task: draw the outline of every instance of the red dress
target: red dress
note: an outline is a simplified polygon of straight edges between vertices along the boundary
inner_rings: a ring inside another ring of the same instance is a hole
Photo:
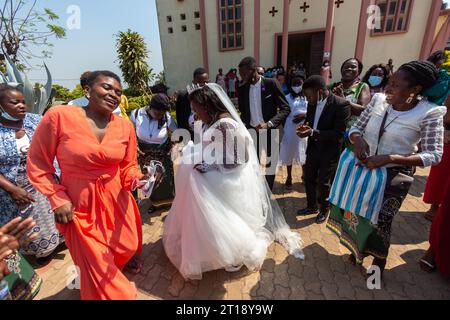
[[[450,180],[450,176],[447,172],[447,181],[444,195],[444,200],[433,221],[430,237],[430,249],[433,254],[437,267],[442,274],[450,277]]]
[[[444,154],[441,162],[439,165],[432,167],[427,183],[424,196],[424,202],[428,204],[433,204],[440,205],[444,201],[445,193],[445,186],[447,182],[447,179],[450,174],[450,144],[444,144]]]
[[[102,143],[98,141],[85,117],[83,109],[76,107],[60,106],[53,108],[46,113],[36,130],[29,153],[27,172],[30,180],[36,189],[48,197],[53,209],[58,208],[67,203],[71,202],[75,208],[73,221],[66,225],[58,225],[58,229],[64,236],[74,263],[79,269],[82,300],[127,300],[137,298],[136,286],[127,279],[122,270],[132,257],[142,249],[142,232],[140,215],[136,204],[130,192],[133,179],[142,177],[137,165],[136,154],[137,150],[135,134],[132,123],[113,114]],[[56,156],[61,170],[60,181],[55,180],[53,162]]]

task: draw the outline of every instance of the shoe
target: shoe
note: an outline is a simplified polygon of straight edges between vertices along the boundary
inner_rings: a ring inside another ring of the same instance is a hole
[[[239,272],[242,269],[243,265],[238,265],[240,266],[231,266],[225,267],[225,271],[231,273]]]
[[[316,219],[316,223],[318,224],[322,224],[327,221],[328,216],[328,212],[323,212],[319,213],[319,214]]]
[[[422,270],[423,271],[427,273],[432,273],[437,269],[436,265],[435,265],[431,263],[425,259],[421,259],[419,262]]]
[[[297,214],[299,216],[303,216],[314,215],[319,213],[319,210],[316,208],[306,208],[298,211]]]

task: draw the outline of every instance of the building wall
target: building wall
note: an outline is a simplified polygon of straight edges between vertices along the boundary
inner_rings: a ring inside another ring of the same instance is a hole
[[[387,63],[390,57],[393,59],[396,68],[405,63],[419,58],[423,39],[425,32],[432,0],[415,0],[414,4],[408,32],[402,34],[382,36],[372,37],[369,30],[367,33],[363,61],[367,70],[371,65],[379,63]]]
[[[244,5],[244,10],[243,14],[244,18],[244,49],[221,52],[219,45],[218,15],[217,0],[205,0],[206,23],[208,27],[207,32],[209,66],[210,76],[211,80],[215,80],[219,68],[222,68],[225,74],[232,68],[237,68],[240,61],[245,57],[254,55],[254,0],[247,0],[243,1]]]
[[[260,36],[260,64],[266,67],[273,66],[275,58],[275,49],[274,45],[275,41],[275,37],[274,34],[282,32],[283,28],[283,0],[275,1],[265,0],[261,0],[261,8],[260,15],[261,19]],[[274,17],[269,13],[274,5],[277,11]]]
[[[293,0],[290,2],[289,13],[289,31],[292,32],[324,28],[326,27],[327,14],[328,0],[316,0],[312,2],[308,2],[309,7],[305,13],[300,8],[305,1],[303,0]]]
[[[354,57],[359,23],[359,15],[361,7],[361,0],[345,0],[345,3],[339,8],[335,7],[334,27],[334,31],[331,62],[333,78],[332,81],[340,81],[341,77],[340,69],[343,62],[349,58]],[[350,11],[354,14],[349,14]]]
[[[201,31],[195,29],[195,23],[200,23],[200,19],[194,19],[194,12],[199,10],[199,0],[176,1],[156,0],[157,4],[165,71],[169,86],[173,90],[183,89],[191,80],[193,70],[203,64]],[[389,58],[393,58],[395,66],[418,58],[419,56],[432,0],[415,0],[408,32],[403,34],[373,37],[367,29],[363,61],[366,70],[372,65],[378,63],[387,63]],[[226,73],[231,68],[236,68],[240,60],[245,56],[254,55],[254,0],[244,0],[244,14],[245,18],[244,29],[244,50],[220,52],[218,38],[218,17],[216,0],[206,0],[205,4],[209,67],[211,80],[215,79],[218,68],[223,68]],[[354,56],[356,43],[361,5],[361,0],[346,0],[339,8],[335,8],[334,29],[332,52],[333,81],[338,81],[340,77],[340,67],[343,61]],[[282,33],[283,17],[283,1],[261,0],[260,61],[263,66],[273,66],[275,62],[275,34]],[[289,10],[289,31],[294,32],[324,29],[326,25],[328,0],[317,0],[309,3],[310,7],[305,14],[300,8],[304,1],[298,0],[291,0]],[[269,13],[274,5],[278,11],[274,17]],[[184,13],[188,16],[186,21],[180,21],[180,13]],[[188,26],[188,32],[181,32],[181,27],[184,23]],[[166,21],[166,15],[171,15],[173,19],[172,24]],[[171,25],[174,29],[174,34],[168,34],[167,29]]]
[[[164,68],[168,85],[172,92],[181,89],[185,88],[188,83],[192,82],[192,75],[195,68],[202,66],[203,62],[201,36],[201,30],[195,30],[195,24],[200,22],[200,18],[195,18],[194,13],[199,10],[199,0],[186,0],[182,2],[162,0],[156,0],[161,41],[164,64]],[[168,27],[173,27],[174,34],[168,34]],[[186,14],[186,20],[182,21],[179,14]],[[183,25],[187,25],[187,31],[183,33],[181,29]],[[167,15],[172,16],[172,23],[167,22]]]

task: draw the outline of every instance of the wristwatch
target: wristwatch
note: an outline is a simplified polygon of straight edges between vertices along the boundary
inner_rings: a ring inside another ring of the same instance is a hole
[[[274,128],[274,124],[270,121],[268,121],[267,126],[268,124],[268,128]]]

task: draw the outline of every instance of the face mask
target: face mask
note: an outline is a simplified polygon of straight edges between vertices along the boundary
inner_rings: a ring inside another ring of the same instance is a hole
[[[21,121],[23,119],[18,119],[11,116],[6,112],[4,110],[1,106],[0,109],[1,113],[1,117],[2,117],[7,120],[15,122]]]
[[[302,86],[293,86],[292,89],[296,94],[299,94],[302,90]]]
[[[369,80],[368,81],[371,86],[374,87],[381,85],[381,84],[383,80],[383,78],[378,76],[370,76]]]

